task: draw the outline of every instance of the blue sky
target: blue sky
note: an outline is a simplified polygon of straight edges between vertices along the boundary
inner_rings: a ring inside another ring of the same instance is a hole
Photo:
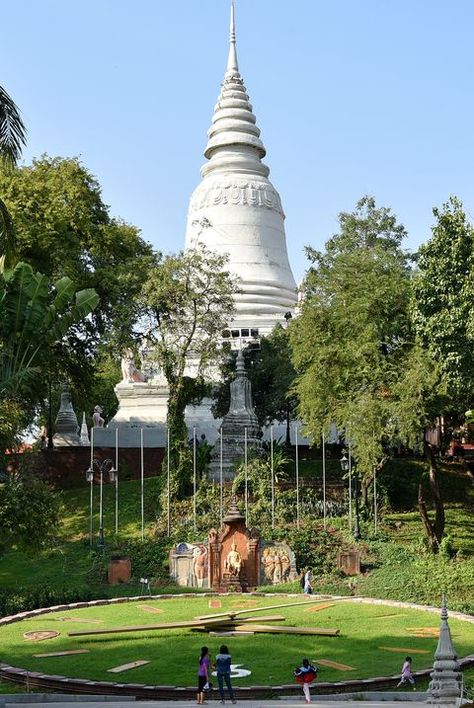
[[[432,208],[456,193],[471,216],[474,212],[473,148],[474,2],[467,0],[236,0],[237,46],[240,69],[252,101],[267,152],[270,177],[280,193],[287,217],[286,228],[290,260],[298,281],[305,270],[304,244],[320,247],[337,228],[337,213],[352,209],[359,196],[371,192],[380,204],[391,206],[410,233],[406,246],[413,249],[430,236]],[[30,134],[24,162],[43,154],[79,157],[98,178],[112,213],[140,227],[144,237],[166,253],[183,247],[187,204],[198,181],[206,135],[227,57],[229,0],[22,0],[2,7],[1,82],[21,108]]]

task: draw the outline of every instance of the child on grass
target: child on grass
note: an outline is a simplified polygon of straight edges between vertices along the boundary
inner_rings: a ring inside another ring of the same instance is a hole
[[[199,658],[198,677],[198,681],[197,704],[201,705],[205,703],[204,698],[204,687],[209,685],[209,667],[210,663],[209,652],[208,648],[205,646],[201,648],[201,653]]]
[[[297,682],[302,684],[303,688],[303,692],[305,697],[305,701],[308,705],[311,701],[310,690],[310,683],[316,678],[317,668],[311,664],[307,658],[303,658],[301,667],[294,670],[294,675]]]
[[[407,656],[403,664],[401,672],[401,677],[399,683],[397,684],[397,688],[408,683],[409,683],[413,686],[413,690],[416,690],[415,685],[415,680],[413,676],[411,666],[412,662],[412,658],[409,656]]]

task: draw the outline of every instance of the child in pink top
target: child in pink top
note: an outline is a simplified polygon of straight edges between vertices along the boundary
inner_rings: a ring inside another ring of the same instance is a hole
[[[416,690],[415,685],[415,680],[412,674],[411,666],[412,660],[411,656],[407,656],[403,664],[401,673],[401,677],[397,687],[404,685],[409,682],[413,687],[413,690]]]
[[[205,703],[204,698],[204,690],[205,686],[209,684],[209,673],[210,661],[208,648],[205,646],[201,648],[201,654],[199,658],[198,678],[198,682],[197,703],[201,705]]]

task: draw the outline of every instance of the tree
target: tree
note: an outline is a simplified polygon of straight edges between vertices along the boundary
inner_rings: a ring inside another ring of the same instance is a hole
[[[237,291],[236,283],[225,269],[228,260],[226,256],[213,254],[200,245],[175,256],[169,256],[153,269],[143,287],[143,303],[146,313],[146,330],[153,357],[161,368],[168,384],[169,392],[167,419],[171,445],[169,454],[174,477],[175,492],[183,494],[185,482],[185,469],[188,465],[187,431],[184,416],[186,406],[191,402],[202,397],[205,390],[205,378],[219,359],[221,334],[231,319],[234,311],[234,296]]]
[[[444,413],[450,413],[458,420],[463,417],[465,410],[471,407],[474,401],[474,228],[469,222],[459,199],[452,197],[439,209],[432,210],[437,221],[432,229],[432,238],[418,250],[417,266],[413,284],[412,310],[414,327],[423,344],[440,366],[451,408]]]
[[[0,268],[0,405],[5,408],[0,418],[4,418],[8,410],[12,411],[12,402],[19,401],[32,406],[41,400],[44,383],[44,372],[51,368],[63,349],[68,348],[67,333],[78,323],[90,314],[98,304],[98,296],[93,289],[78,290],[69,278],[64,277],[53,283],[43,274],[35,273],[30,265],[21,262],[11,269]],[[12,431],[6,423],[1,428],[10,432],[10,440],[3,440],[3,449],[10,443]]]
[[[387,208],[378,209],[372,197],[366,197],[359,201],[353,214],[340,214],[340,232],[329,240],[323,254],[308,248],[308,255],[312,263],[304,282],[301,315],[290,325],[290,335],[297,375],[296,389],[300,402],[299,411],[311,436],[316,442],[334,422],[340,430],[347,430],[360,469],[367,479],[386,457],[384,443],[392,416],[390,391],[400,372],[409,333],[408,311],[409,293],[409,271],[406,254],[401,250],[401,241],[406,232]]]
[[[76,159],[43,156],[28,166],[12,171],[0,171],[0,191],[9,210],[15,227],[18,258],[31,264],[34,269],[54,279],[67,275],[80,289],[93,288],[99,295],[100,301],[91,318],[82,322],[81,327],[73,334],[79,356],[94,353],[99,341],[106,341],[119,349],[127,346],[137,315],[137,300],[148,269],[156,260],[151,246],[143,241],[137,228],[111,216],[102,198],[100,185],[90,172]]]
[[[110,216],[109,208],[104,204],[98,182],[77,159],[52,158],[45,156],[28,166],[12,171],[0,170],[0,192],[4,197],[14,223],[17,257],[54,281],[66,275],[79,289],[94,289],[99,295],[99,303],[90,316],[76,323],[67,334],[69,345],[58,355],[50,372],[45,372],[43,398],[47,398],[47,381],[54,375],[55,381],[69,379],[76,407],[87,411],[90,399],[96,396],[96,368],[104,350],[109,349],[117,360],[134,339],[133,326],[139,315],[139,295],[149,267],[157,261],[151,246],[143,241],[137,228]],[[0,238],[0,252],[4,245]]]
[[[259,349],[246,349],[244,353],[247,374],[252,386],[252,394],[255,412],[261,426],[270,425],[272,421],[287,422],[286,444],[290,443],[289,437],[290,433],[289,424],[296,410],[297,399],[292,391],[292,387],[295,376],[295,370],[292,362],[288,329],[278,324],[268,336],[262,337]],[[228,411],[230,399],[230,392],[229,385],[235,374],[235,356],[227,358],[222,369],[222,383],[215,388],[213,412],[216,417],[222,417]]]
[[[414,278],[411,308],[414,329],[421,343],[425,357],[430,357],[441,379],[439,388],[444,397],[431,406],[432,413],[441,414],[456,424],[462,419],[467,408],[471,407],[474,397],[474,317],[472,304],[474,300],[474,228],[468,221],[460,200],[452,196],[440,209],[436,208],[432,211],[437,220],[432,229],[432,238],[418,250],[417,267]],[[435,517],[431,521],[427,512],[424,485],[420,483],[418,493],[418,503],[424,526],[431,547],[436,550],[441,542],[445,524],[444,508],[438,481],[438,458],[432,445],[425,439],[424,446],[429,465],[428,483],[435,507]]]
[[[47,546],[53,539],[55,534],[58,530],[60,521],[60,502],[59,495],[52,492],[45,483],[32,475],[24,473],[11,475],[0,485],[0,549],[3,551],[13,546],[31,551]]]
[[[372,197],[366,197],[359,201],[353,214],[340,214],[340,232],[329,240],[323,253],[307,249],[312,263],[305,280],[300,316],[290,326],[290,338],[297,375],[296,388],[300,401],[299,410],[311,437],[317,441],[333,422],[351,443],[351,452],[357,459],[365,493],[373,478],[374,471],[382,467],[397,442],[413,444],[422,440],[424,428],[438,411],[442,392],[438,369],[432,357],[421,346],[413,329],[411,318],[411,275],[409,258],[401,247],[405,231],[388,208],[377,208]],[[430,482],[436,509],[435,525],[429,523],[424,496],[418,503],[430,546],[436,551],[444,531],[444,509],[437,485],[436,470],[430,466]]]

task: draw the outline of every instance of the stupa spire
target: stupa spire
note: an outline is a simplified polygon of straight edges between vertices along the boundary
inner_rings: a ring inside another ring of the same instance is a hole
[[[234,7],[234,0],[231,0],[230,17],[230,42],[229,51],[226,74],[232,73],[231,74],[238,73],[238,64],[236,50],[235,18]]]
[[[268,176],[270,169],[260,161],[265,155],[265,148],[260,138],[260,131],[256,124],[256,118],[252,111],[252,106],[243,81],[239,72],[236,51],[234,2],[232,0],[230,16],[230,44],[226,70],[219,97],[215,106],[211,126],[208,132],[208,141],[204,154],[209,161],[200,169],[203,177],[213,171],[245,171]]]

